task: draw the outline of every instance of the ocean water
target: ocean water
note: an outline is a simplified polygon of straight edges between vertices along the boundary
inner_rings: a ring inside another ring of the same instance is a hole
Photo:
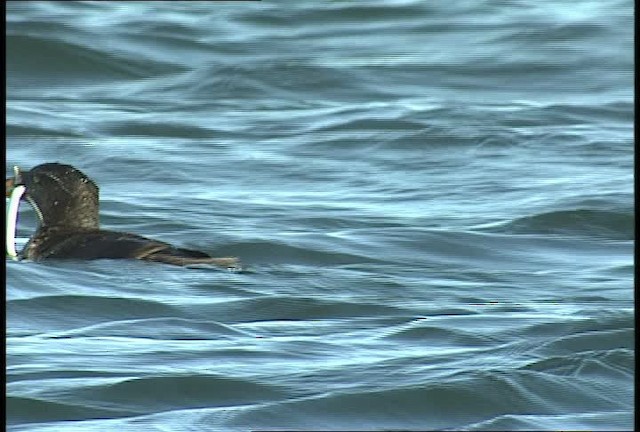
[[[53,161],[72,164],[91,176],[101,187],[101,222],[105,228],[133,232],[221,256],[239,256],[246,267],[242,272],[115,260],[30,262],[6,260],[6,330],[7,426],[10,431],[496,430],[633,430],[634,418],[633,4],[627,1],[368,1],[304,2],[7,2],[7,104],[6,173]],[[32,208],[21,206],[18,238],[23,244],[37,225]]]

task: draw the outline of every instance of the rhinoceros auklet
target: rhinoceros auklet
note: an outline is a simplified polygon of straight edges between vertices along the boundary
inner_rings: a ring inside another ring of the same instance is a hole
[[[79,170],[71,166],[58,163],[46,163],[37,166],[29,171],[20,171],[16,166],[14,177],[6,180],[6,196],[11,198],[7,227],[7,251],[10,256],[38,261],[46,259],[75,259],[86,260],[107,258],[112,259],[137,259],[183,266],[198,264],[210,264],[230,268],[240,268],[237,258],[214,258],[203,252],[175,247],[167,243],[155,240],[131,233],[103,230],[99,226],[99,188],[92,180]],[[17,200],[22,198],[27,200],[34,208],[39,220],[39,227],[20,253],[16,253],[13,242],[15,227],[15,216],[12,212],[17,213]]]

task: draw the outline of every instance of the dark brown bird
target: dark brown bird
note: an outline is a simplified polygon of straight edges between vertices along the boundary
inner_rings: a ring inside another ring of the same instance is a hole
[[[210,264],[230,268],[240,268],[238,258],[214,258],[203,252],[176,247],[166,243],[130,233],[105,230],[99,228],[99,188],[92,180],[79,170],[71,166],[58,163],[46,163],[37,166],[29,171],[16,171],[15,177],[6,180],[6,196],[9,197],[15,186],[24,185],[26,189],[23,198],[33,206],[39,219],[39,226],[18,257],[37,261],[47,259],[72,259],[87,260],[107,258],[112,259],[137,259],[183,266],[198,264]]]

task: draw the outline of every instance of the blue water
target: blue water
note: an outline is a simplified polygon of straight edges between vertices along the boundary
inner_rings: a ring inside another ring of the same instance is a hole
[[[101,222],[105,228],[133,232],[219,256],[239,256],[246,268],[240,273],[205,267],[192,269],[135,261],[7,262],[7,424],[10,431],[56,431],[445,430],[633,430],[634,410],[633,5],[629,2],[556,1],[426,2],[416,0],[327,2],[7,2],[7,177],[15,164],[27,170],[43,161],[72,164],[92,177],[101,188]],[[22,245],[37,226],[35,212],[26,204],[21,207],[18,236]]]

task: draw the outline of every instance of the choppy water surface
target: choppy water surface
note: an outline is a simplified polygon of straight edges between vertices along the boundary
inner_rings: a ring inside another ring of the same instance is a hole
[[[9,2],[7,20],[7,176],[14,164],[27,168],[49,160],[72,164],[91,175],[101,187],[103,226],[133,232],[222,256],[236,255],[248,266],[245,272],[182,268],[131,261],[55,262],[7,262],[7,422],[11,431],[56,431],[429,430],[633,429],[634,370],[632,129],[633,117],[633,11],[630,2],[555,1],[447,2],[391,1],[309,2]],[[36,226],[33,210],[22,207],[19,235],[23,241]]]

